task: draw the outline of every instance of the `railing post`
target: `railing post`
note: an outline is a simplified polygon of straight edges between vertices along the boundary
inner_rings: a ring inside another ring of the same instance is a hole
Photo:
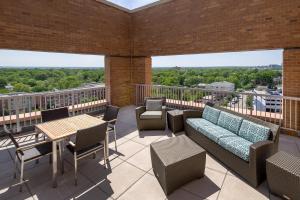
[[[110,90],[109,86],[107,86],[104,88],[105,94],[105,98],[108,104],[111,104],[111,99],[110,98],[111,94],[110,96]]]
[[[18,96],[17,96],[13,98],[14,102],[13,100],[14,103],[16,115],[16,132],[20,132],[21,130],[20,122],[19,113],[19,112],[21,101],[19,100],[23,98]]]
[[[72,91],[72,115],[75,116],[75,106],[74,108],[75,102],[75,96],[74,98],[75,94],[74,93],[76,92]]]

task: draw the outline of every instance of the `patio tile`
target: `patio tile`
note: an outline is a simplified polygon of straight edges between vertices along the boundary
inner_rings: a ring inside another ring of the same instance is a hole
[[[169,195],[167,199],[170,200],[202,200],[204,199],[191,193],[182,189],[179,189],[175,191]]]
[[[244,200],[263,200],[268,199],[268,194],[261,193],[259,190],[252,187],[246,183],[242,180],[234,176],[228,175],[227,175],[224,182],[223,186],[218,199],[223,200],[229,200],[227,199],[234,200],[240,200],[241,198]]]
[[[143,131],[139,132],[139,135],[131,139],[134,141],[143,145],[147,146],[156,141],[165,135],[165,133],[161,131]]]
[[[115,144],[114,137],[113,133],[111,133],[109,139],[109,148],[115,149]],[[130,139],[128,139],[124,137],[118,137],[117,135],[117,142],[116,140],[117,144],[117,147],[122,144],[128,141]]]
[[[146,174],[139,180],[122,195],[119,199],[122,200],[134,200],[138,199],[149,200],[164,200],[166,197],[159,183],[156,178],[148,174]]]
[[[80,173],[91,181],[95,183],[96,183],[103,180],[107,175],[107,174],[111,173],[112,164],[121,159],[115,159],[113,163],[111,160],[110,164],[110,168],[106,168],[104,165],[103,159],[98,157],[95,158],[97,159],[88,158],[80,160],[79,159],[78,166],[78,170]],[[73,168],[73,164],[72,162],[72,166]]]
[[[156,141],[155,142],[161,141],[169,139],[173,137],[176,137],[176,135],[171,132],[166,132],[166,135],[163,136]]]
[[[280,137],[279,145],[278,147],[280,151],[284,151],[286,152],[294,155],[300,157],[300,154],[298,146],[294,140],[289,140],[284,137]]]
[[[3,163],[5,163],[9,161],[12,161],[12,158],[8,150],[6,149],[2,149],[4,150],[0,150],[0,164]]]
[[[273,194],[270,194],[270,200],[282,200],[282,198]]]
[[[40,184],[39,186],[31,187],[30,185],[30,189],[33,195],[36,199],[50,199],[48,200],[57,199],[55,200],[65,199],[74,195],[85,191],[90,187],[94,185],[93,183],[79,173],[78,174],[78,184],[76,187],[74,184],[74,174],[73,170],[69,170],[71,171],[66,171],[64,175],[60,176],[58,176],[58,184],[57,188],[52,188],[52,180],[50,180]]]
[[[123,193],[132,185],[146,173],[143,171],[125,162],[124,162],[112,170],[113,173],[107,175],[106,179],[98,184],[103,191],[110,196],[114,198],[118,197]]]
[[[152,167],[151,160],[150,151],[150,147],[147,147],[130,158],[126,161],[145,171],[149,171]]]
[[[35,164],[35,162],[32,162],[33,165],[37,165],[36,166],[32,166],[28,168],[27,169],[25,164],[24,177],[27,181],[28,180],[27,184],[28,184],[30,188],[34,188],[39,186],[39,185],[43,184],[52,180],[52,165],[46,163],[42,164]],[[61,174],[59,170],[58,172],[58,176],[62,175]],[[19,174],[18,175],[19,177]]]
[[[123,162],[125,161],[117,157],[113,157],[115,158],[109,158],[109,162],[107,164],[107,168],[111,168],[112,169],[114,168]],[[100,164],[104,166],[104,161],[103,158],[100,162]]]
[[[14,162],[11,160],[6,161],[8,162],[1,162],[0,165],[0,179],[4,178],[5,177],[13,177],[14,169],[15,169],[14,166]]]
[[[209,154],[207,152],[206,157],[206,167],[207,167],[214,170],[218,171],[222,173],[226,173],[228,171],[226,167],[214,158]]]
[[[118,119],[119,120],[116,124],[116,130],[115,128],[117,135],[121,135],[124,136],[132,132],[137,130],[137,126],[135,121],[133,124],[133,119],[131,118],[130,120],[130,117],[126,117],[128,121],[122,121]]]
[[[77,192],[66,199],[77,200],[91,200],[95,199],[104,200],[113,200],[112,198],[108,197],[108,195],[101,190],[97,185],[91,186],[93,187],[88,188],[84,191]]]
[[[26,185],[23,185],[23,191],[21,192],[19,192],[19,185],[16,185],[19,183],[19,179],[15,179],[11,176],[9,176],[7,177],[1,178],[0,185],[0,199],[32,199],[32,197],[31,195],[27,189]]]
[[[131,139],[139,135],[137,129],[138,128],[132,127],[124,127],[124,128],[118,131],[117,134],[119,136],[124,137],[128,139]],[[127,124],[126,126],[128,126]]]
[[[147,173],[153,176],[155,176],[153,169],[150,169]]]
[[[119,146],[118,151],[118,155],[119,155],[118,157],[124,160],[126,160],[130,157],[144,148],[146,147],[138,143],[131,141],[129,141],[125,143],[124,144]]]
[[[217,199],[219,193],[221,189],[225,176],[225,174],[206,168],[205,171],[205,175],[202,179],[198,179],[187,184],[182,187],[183,189],[188,191],[202,198],[209,199]]]

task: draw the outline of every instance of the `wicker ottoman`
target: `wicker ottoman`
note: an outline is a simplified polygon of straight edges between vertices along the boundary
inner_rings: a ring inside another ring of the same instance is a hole
[[[183,131],[184,127],[183,116],[183,111],[179,110],[172,110],[167,112],[167,117],[168,127],[173,133],[177,133],[178,132]]]
[[[198,178],[202,178],[204,174],[206,158],[206,151],[190,139],[185,135],[180,135],[180,136],[172,138],[166,140],[151,144],[150,148],[151,154],[152,165],[154,173],[162,187],[164,191],[167,195],[181,186],[193,180]]]
[[[269,187],[270,191],[275,194],[288,199],[300,199],[300,158],[296,157],[284,152],[279,152],[267,159],[266,165],[267,175],[267,180]]]

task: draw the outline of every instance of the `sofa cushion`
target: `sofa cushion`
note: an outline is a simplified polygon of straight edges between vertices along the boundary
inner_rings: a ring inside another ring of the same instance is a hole
[[[147,111],[143,113],[142,113],[140,117],[140,119],[161,119],[162,117],[162,111]]]
[[[215,124],[217,124],[219,116],[221,111],[212,107],[206,105],[203,112],[202,117],[203,118]]]
[[[198,126],[199,127],[203,124],[200,122],[204,119],[201,118],[189,118],[186,120],[187,124],[188,124],[194,128],[196,130],[198,130]]]
[[[243,118],[223,111],[221,111],[217,124],[222,127],[236,134],[238,134],[239,129],[243,120]]]
[[[271,132],[270,128],[257,124],[247,120],[243,120],[241,127],[239,131],[238,135],[247,140],[254,143],[261,141],[265,141],[269,139]]]
[[[250,149],[250,147],[253,143],[243,138],[236,135],[237,136],[228,137],[224,137],[219,139],[218,144],[224,148],[242,159],[246,161],[249,161]]]
[[[188,120],[187,118],[187,123],[190,125],[195,129],[200,132],[207,137],[217,143],[219,139],[223,137],[236,136],[235,134],[219,126],[214,124],[209,121],[202,118],[189,118]]]
[[[162,109],[162,100],[147,100],[146,103],[146,110],[149,111],[161,111]]]

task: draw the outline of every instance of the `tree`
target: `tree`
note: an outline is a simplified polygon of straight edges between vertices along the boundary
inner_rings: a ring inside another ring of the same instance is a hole
[[[31,90],[30,86],[27,85],[22,83],[17,83],[13,85],[14,87],[14,91],[17,92],[30,92]]]
[[[7,84],[7,82],[5,78],[1,77],[0,78],[0,88],[4,88]]]

